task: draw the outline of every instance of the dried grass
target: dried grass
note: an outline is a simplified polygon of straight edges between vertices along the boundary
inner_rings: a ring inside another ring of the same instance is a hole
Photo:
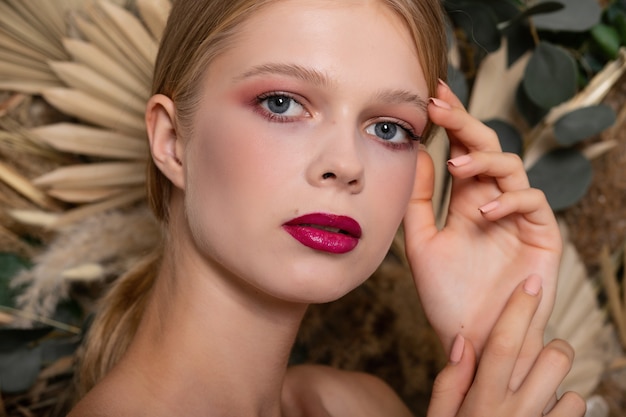
[[[32,269],[20,273],[13,281],[14,286],[27,285],[27,289],[17,300],[20,309],[31,314],[50,318],[60,300],[68,299],[71,282],[76,281],[76,276],[72,275],[71,280],[63,276],[64,272],[78,267],[87,263],[100,265],[103,269],[103,278],[116,276],[125,270],[135,260],[158,244],[160,240],[160,230],[152,215],[144,205],[128,211],[116,210],[94,214],[81,221],[59,229],[54,240],[49,244],[46,251],[34,259],[35,265]]]

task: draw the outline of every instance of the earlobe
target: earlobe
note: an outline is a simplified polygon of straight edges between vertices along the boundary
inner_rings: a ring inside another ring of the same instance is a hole
[[[183,143],[178,136],[175,120],[176,112],[175,106],[172,100],[168,97],[161,94],[157,94],[150,98],[147,105],[145,119],[152,158],[155,164],[162,173],[178,188],[184,189],[185,183],[184,171],[182,161],[183,147]]]

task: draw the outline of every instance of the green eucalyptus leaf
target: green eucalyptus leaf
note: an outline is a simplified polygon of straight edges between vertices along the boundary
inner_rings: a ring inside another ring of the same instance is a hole
[[[558,11],[552,13],[536,15],[532,17],[532,21],[536,28],[540,30],[555,31],[580,32],[584,32],[590,29],[595,25],[599,23],[602,15],[602,9],[596,0],[559,0],[565,7]],[[538,5],[544,2],[539,2]]]
[[[614,27],[618,34],[620,39],[620,44],[626,44],[626,12],[620,11],[614,18],[612,27]]]
[[[615,123],[616,119],[615,111],[610,107],[603,104],[578,109],[566,114],[557,120],[554,125],[554,133],[558,143],[564,146],[570,146],[588,138],[601,132]]]
[[[525,9],[508,21],[503,23],[500,28],[505,31],[512,27],[524,22],[529,18],[533,16],[549,13],[553,13],[562,9],[565,7],[561,2],[553,1],[545,1],[540,3],[539,3]]]
[[[522,83],[520,83],[516,92],[515,100],[517,109],[523,117],[526,122],[531,126],[535,126],[548,114],[548,110],[543,109],[536,105],[527,95]]]
[[[575,95],[577,86],[577,70],[576,63],[570,54],[560,47],[542,40],[534,51],[525,70],[523,81],[523,85],[528,98],[538,106],[547,110],[566,101]]]
[[[621,41],[619,32],[614,27],[603,24],[598,24],[592,28],[590,32],[592,38],[604,56],[605,56],[609,59],[615,59],[618,55]]]
[[[497,119],[492,119],[484,122],[484,124],[494,130],[498,136],[503,152],[515,153],[521,157],[523,149],[523,141],[522,137],[516,128],[507,122]]]
[[[528,171],[528,175],[531,186],[543,190],[552,209],[556,211],[567,208],[579,201],[586,193],[591,183],[592,177],[592,169],[590,161],[575,149],[561,149],[551,151],[538,160]]]
[[[494,13],[488,6],[481,2],[456,0],[457,1],[447,1],[445,6],[449,17],[457,27],[461,28],[466,34],[468,39],[487,52],[493,52],[499,49],[501,42],[501,34],[498,28],[498,23],[497,18]]]
[[[518,26],[511,27],[507,29],[505,34],[507,41],[507,67],[509,67],[515,63],[518,59],[525,55],[528,51],[532,51],[535,47],[535,42],[530,31],[524,26],[516,25]]]
[[[14,307],[14,298],[17,292],[12,288],[10,286],[10,281],[19,271],[28,268],[28,263],[16,255],[11,253],[4,253],[0,252],[0,305]]]
[[[42,364],[42,349],[40,345],[33,348],[23,348],[9,352],[0,353],[0,390],[4,393],[18,393],[26,391],[35,383],[39,374]]]

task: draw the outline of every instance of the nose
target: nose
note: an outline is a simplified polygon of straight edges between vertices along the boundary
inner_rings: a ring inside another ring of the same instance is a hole
[[[346,190],[354,194],[361,192],[364,185],[364,162],[359,147],[358,133],[354,131],[350,133],[325,135],[327,138],[320,138],[316,141],[318,145],[307,172],[308,181],[313,185],[319,187],[335,187]]]

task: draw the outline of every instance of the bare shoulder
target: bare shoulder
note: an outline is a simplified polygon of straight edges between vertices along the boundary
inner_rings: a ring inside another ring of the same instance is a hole
[[[357,415],[365,417],[412,417],[411,413],[406,406],[390,386],[382,380],[372,375],[360,372],[345,371],[326,366],[316,365],[301,365],[290,368],[287,373],[283,390],[283,412],[285,417],[321,416],[326,417],[341,417]]]

